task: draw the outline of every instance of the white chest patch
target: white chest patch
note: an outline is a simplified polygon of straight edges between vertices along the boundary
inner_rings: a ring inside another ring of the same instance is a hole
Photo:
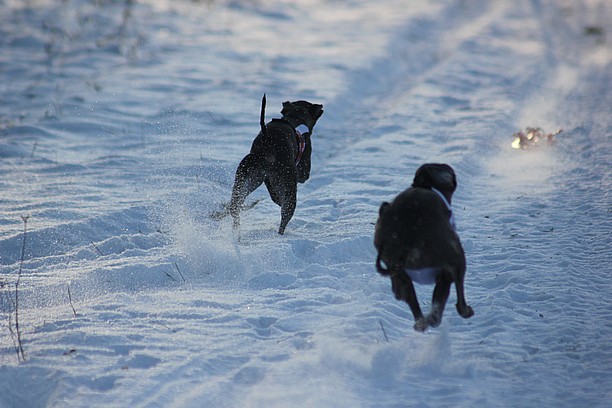
[[[309,132],[309,130],[307,126],[303,124],[302,124],[297,127],[294,129],[298,132],[303,135],[304,134]]]
[[[447,208],[450,212],[449,221],[452,227],[456,230],[456,226],[454,216],[451,205],[450,204],[441,192],[435,188],[432,187],[431,190],[437,194],[442,200]]]
[[[428,267],[429,268],[413,269],[405,269],[405,271],[410,278],[413,282],[426,285],[430,285],[435,283],[436,279],[440,272],[440,268]]]

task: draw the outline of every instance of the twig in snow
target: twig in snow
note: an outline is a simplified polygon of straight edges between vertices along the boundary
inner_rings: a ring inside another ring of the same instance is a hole
[[[68,286],[67,284],[67,288],[69,300],[70,305],[74,315],[74,317],[77,317],[77,314],[75,309],[73,305],[71,293],[69,284]]]
[[[159,322],[153,322],[153,323],[165,328],[170,331],[174,333],[178,332],[177,331],[177,329],[174,329],[166,325]]]
[[[7,313],[7,325],[14,348],[19,358],[19,353],[16,339],[16,335],[13,329],[12,318],[14,307],[14,300],[12,297],[12,293],[8,281],[2,281],[0,284],[0,288],[6,288],[6,292],[3,295],[2,304],[8,306],[6,307]]]
[[[178,266],[178,265],[175,261],[174,265],[176,269],[181,277],[184,283],[186,281]]]
[[[105,256],[104,255],[101,251],[92,240],[91,243],[93,246],[101,256]]]
[[[176,281],[176,278],[175,278],[167,272],[164,271],[164,274],[170,278],[171,280]]]
[[[11,337],[12,343],[13,341],[13,346],[16,352],[18,357],[18,362],[20,359],[19,348],[17,342],[17,337],[13,328],[12,321],[12,308],[10,312],[8,315],[8,327]],[[11,303],[13,303],[12,299],[11,298]]]
[[[386,332],[383,325],[382,320],[379,320],[379,323],[385,339],[387,343],[389,342]]]
[[[32,149],[31,154],[31,156],[29,157],[33,158],[34,156],[35,151],[37,147],[38,141],[35,141],[35,142]]]
[[[21,333],[19,325],[19,286],[23,268],[23,264],[25,256],[25,252],[27,232],[27,223],[29,216],[21,216],[24,223],[23,241],[22,246],[21,256],[19,269],[16,283],[15,284],[15,329],[17,340],[17,351],[18,360],[25,361],[25,355],[24,350],[22,344]]]

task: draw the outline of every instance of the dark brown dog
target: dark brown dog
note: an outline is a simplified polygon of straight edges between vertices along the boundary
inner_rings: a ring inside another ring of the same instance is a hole
[[[303,183],[309,178],[311,166],[311,134],[314,126],[323,113],[323,105],[313,104],[306,101],[283,102],[282,119],[274,119],[266,125],[265,120],[265,109],[266,99],[265,94],[262,99],[262,104],[260,122],[261,131],[254,140],[249,154],[245,156],[239,165],[236,173],[229,210],[233,218],[235,230],[239,227],[240,221],[239,216],[247,196],[264,183],[273,202],[281,207],[281,220],[278,232],[282,235],[295,210],[297,197],[297,183]]]
[[[457,291],[457,311],[464,319],[473,316],[474,311],[466,302],[464,294],[464,278],[466,267],[465,255],[456,231],[450,203],[457,184],[454,170],[446,164],[424,164],[416,172],[412,186],[397,196],[392,203],[385,202],[381,205],[375,229],[374,244],[378,252],[376,263],[377,271],[383,275],[390,276],[395,297],[408,303],[415,320],[414,330],[424,332],[429,326],[436,327],[441,323],[443,311],[449,296],[451,283],[454,283]],[[421,311],[412,281],[427,284],[435,283],[430,314],[424,317]]]

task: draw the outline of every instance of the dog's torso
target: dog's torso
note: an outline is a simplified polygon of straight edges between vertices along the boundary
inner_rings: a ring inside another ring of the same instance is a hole
[[[405,272],[412,280],[414,282],[425,285],[431,285],[436,283],[436,280],[442,269],[438,267],[423,267],[425,268],[413,269],[408,268],[404,269]],[[445,205],[449,213],[449,222],[454,231],[456,230],[456,226],[451,206],[441,192],[435,188],[432,188],[431,191],[437,194]]]
[[[451,208],[438,193],[426,188],[412,187],[397,196],[380,217],[376,229],[375,244],[381,251],[381,258],[388,265],[395,265],[403,270],[422,271],[413,273],[416,277],[415,281],[422,280],[426,282],[434,278],[438,270],[450,263],[456,262],[457,258],[463,256],[463,251],[454,227]]]
[[[260,157],[266,162],[262,162],[267,177],[271,177],[278,181],[286,180],[288,182],[292,181],[292,168],[295,168],[297,175],[297,181],[301,183],[305,182],[309,178],[310,170],[310,158],[312,150],[310,135],[306,126],[301,124],[294,128],[289,121],[282,119],[274,119],[266,125],[266,133],[260,132],[253,142],[251,148],[250,153]]]

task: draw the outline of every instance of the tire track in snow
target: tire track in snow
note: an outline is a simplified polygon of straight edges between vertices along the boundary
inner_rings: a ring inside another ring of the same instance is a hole
[[[502,3],[474,6],[458,2],[445,6],[444,10],[428,15],[413,16],[392,40],[384,57],[372,64],[370,69],[356,73],[348,93],[339,95],[334,102],[330,102],[327,109],[333,116],[326,118],[325,127],[319,130],[327,135],[324,141],[314,138],[316,161],[312,177],[300,190],[300,204],[294,218],[303,224],[317,222],[321,225],[330,225],[327,229],[331,235],[354,229],[348,227],[374,222],[380,202],[409,185],[414,170],[420,163],[430,160],[462,160],[479,140],[460,130],[454,135],[456,128],[466,123],[479,121],[483,115],[495,114],[494,110],[478,105],[478,87],[487,88],[496,75],[497,64],[476,68],[470,60],[474,54],[486,52],[486,45],[479,49],[478,40],[493,30],[503,17],[511,13],[511,7]],[[501,92],[506,82],[491,92]],[[356,202],[360,204],[357,211],[351,206]],[[467,127],[472,131],[474,124]]]
[[[441,67],[445,66],[460,49],[463,44],[477,37],[485,31],[508,7],[500,4],[471,5],[459,1],[444,4],[443,10],[435,9],[428,13],[411,16],[391,39],[383,56],[375,61],[367,68],[353,73],[346,92],[336,96],[335,101],[329,101],[325,121],[326,127],[317,130],[326,133],[325,142],[332,146],[322,146],[321,160],[334,161],[335,156],[358,141],[370,135],[372,129],[387,118],[389,114],[413,88],[421,85]]]

